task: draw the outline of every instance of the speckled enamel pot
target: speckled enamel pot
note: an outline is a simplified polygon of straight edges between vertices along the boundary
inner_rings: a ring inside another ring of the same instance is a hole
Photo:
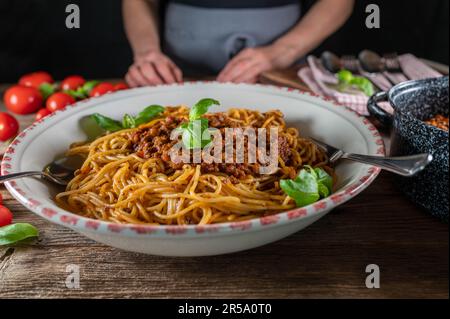
[[[433,155],[433,161],[425,170],[412,178],[398,177],[397,181],[400,187],[408,197],[434,215],[448,222],[449,210],[449,137],[448,132],[429,125],[424,122],[437,114],[449,115],[449,80],[447,76],[439,78],[405,82],[394,87],[388,92],[379,92],[369,100],[368,107],[370,114],[374,116],[384,125],[391,128],[391,142],[390,155],[396,156],[423,153],[429,153]],[[379,107],[377,103],[384,100],[388,100],[394,109],[393,116]]]

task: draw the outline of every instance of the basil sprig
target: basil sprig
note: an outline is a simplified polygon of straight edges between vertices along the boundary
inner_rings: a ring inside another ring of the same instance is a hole
[[[56,92],[57,88],[57,85],[55,84],[44,82],[46,83],[42,83],[39,87],[39,90],[41,94],[43,99],[45,100],[51,95]]]
[[[209,124],[207,119],[200,117],[205,114],[211,106],[216,105],[220,105],[219,101],[209,98],[204,98],[196,103],[191,109],[189,115],[189,122],[182,124],[178,129],[182,131],[182,141],[185,147],[189,149],[194,149],[203,148],[208,145],[211,141],[211,135],[208,129]]]
[[[23,240],[29,238],[38,236],[39,232],[35,227],[30,224],[26,223],[17,223],[11,224],[6,226],[0,227],[0,245],[9,245]]]
[[[332,190],[332,178],[326,171],[321,168],[316,168],[314,169],[310,166],[305,166],[305,168],[301,170],[295,179],[283,180],[280,181],[280,186],[283,191],[296,202],[297,207],[301,207],[306,206],[315,202],[322,198],[329,196]]]
[[[367,78],[353,75],[350,71],[346,70],[342,70],[337,73],[337,77],[339,82],[338,84],[340,91],[344,91],[350,87],[353,87],[361,91],[368,96],[372,96],[374,93],[374,89],[373,85]]]
[[[150,105],[134,117],[128,114],[125,114],[121,122],[110,118],[100,114],[96,113],[91,116],[100,127],[106,131],[110,132],[114,132],[120,130],[130,128],[134,128],[149,121],[160,114],[164,111],[164,107],[157,105]]]
[[[90,81],[86,81],[83,85],[79,87],[75,90],[69,90],[63,91],[66,93],[70,95],[76,99],[82,99],[87,98],[92,90],[96,85],[100,83],[100,81],[96,80],[92,80]]]

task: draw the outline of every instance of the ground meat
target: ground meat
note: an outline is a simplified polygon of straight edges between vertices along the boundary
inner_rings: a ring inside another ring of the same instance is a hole
[[[180,169],[185,163],[181,162],[177,163],[172,162],[169,154],[170,150],[178,141],[176,140],[170,140],[170,135],[172,131],[183,123],[187,121],[187,117],[175,117],[169,116],[149,128],[143,128],[133,133],[130,137],[133,149],[137,155],[143,158],[161,158],[167,166],[173,169]],[[259,163],[210,163],[202,162],[200,164],[202,173],[216,173],[221,172],[233,177],[231,181],[236,183],[236,179],[241,179],[250,174],[256,176],[259,172]],[[220,129],[223,139],[224,144],[225,128],[231,127],[232,128],[241,126],[239,122],[235,119],[230,118],[226,113],[216,113],[205,115],[209,122],[209,127]],[[282,136],[278,136],[278,151],[279,155],[286,164],[290,163],[291,151],[287,139]],[[244,160],[247,161],[247,145],[248,141],[246,137],[244,140]],[[261,123],[256,123],[256,127],[260,127]],[[224,150],[226,145],[223,145]]]

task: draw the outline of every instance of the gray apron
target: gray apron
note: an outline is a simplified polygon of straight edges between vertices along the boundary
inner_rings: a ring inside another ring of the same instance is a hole
[[[300,4],[294,4],[277,7],[240,9],[207,8],[190,6],[176,3],[169,3],[166,10],[164,39],[163,43],[165,51],[183,71],[185,75],[206,74],[217,74],[231,58],[244,48],[260,46],[269,44],[291,29],[298,21],[300,17]]]

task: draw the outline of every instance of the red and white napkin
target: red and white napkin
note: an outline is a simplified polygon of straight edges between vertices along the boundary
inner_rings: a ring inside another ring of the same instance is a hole
[[[334,99],[338,103],[346,106],[352,109],[362,115],[368,115],[367,106],[368,98],[364,93],[360,92],[351,93],[341,92],[332,87],[338,83],[336,76],[324,68],[320,60],[313,56],[309,56],[307,59],[308,66],[300,69],[298,75],[300,78],[314,93]],[[430,67],[412,54],[405,54],[398,57],[400,65],[404,74],[400,73],[394,73],[386,72],[374,74],[365,73],[362,69],[360,74],[366,77],[377,87],[382,90],[387,91],[392,87],[392,83],[401,83],[409,79],[414,80],[441,76],[441,74]],[[391,107],[386,103],[381,103],[382,107],[389,111]]]

